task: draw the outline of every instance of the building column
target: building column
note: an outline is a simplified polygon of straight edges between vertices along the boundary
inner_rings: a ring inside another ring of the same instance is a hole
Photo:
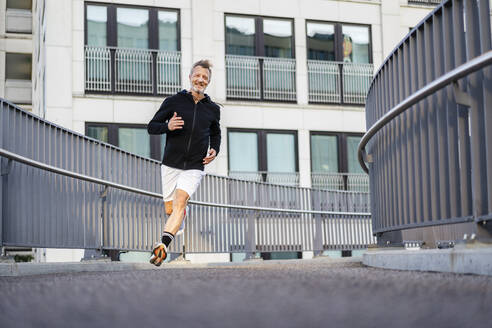
[[[295,46],[296,66],[296,81],[297,103],[301,105],[306,105],[308,102],[308,88],[306,52],[306,36],[305,19],[301,18],[295,18],[294,23]]]
[[[304,187],[311,188],[311,175],[310,142],[310,135],[309,130],[302,129],[298,131],[298,141],[299,163],[299,186]]]

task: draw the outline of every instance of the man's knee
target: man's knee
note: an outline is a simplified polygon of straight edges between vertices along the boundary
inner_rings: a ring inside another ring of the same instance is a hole
[[[176,192],[172,207],[173,207],[173,210],[184,210],[185,207],[189,198],[188,194],[186,192],[182,191],[177,191],[179,192]]]

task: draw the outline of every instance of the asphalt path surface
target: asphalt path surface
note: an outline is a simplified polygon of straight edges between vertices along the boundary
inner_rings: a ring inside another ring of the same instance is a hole
[[[0,277],[0,327],[252,327],[488,327],[492,327],[492,277],[484,276],[386,270],[365,267],[358,262],[337,260],[305,260],[301,261],[267,261],[245,265],[202,267],[190,265],[186,267],[169,265],[164,269],[138,271],[73,273],[16,277]]]

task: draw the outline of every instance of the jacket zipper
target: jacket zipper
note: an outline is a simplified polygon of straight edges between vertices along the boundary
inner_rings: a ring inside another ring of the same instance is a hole
[[[188,144],[185,155],[184,168],[185,170],[186,168],[186,163],[187,165],[186,158],[190,149],[192,137],[194,131],[195,123],[196,111],[197,103],[195,103],[194,106],[194,113],[193,117],[192,126],[191,132]]]

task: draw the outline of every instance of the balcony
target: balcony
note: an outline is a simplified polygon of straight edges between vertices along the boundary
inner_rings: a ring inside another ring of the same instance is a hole
[[[373,75],[373,64],[348,63],[316,60],[307,60],[309,90],[308,97],[310,103],[326,103],[343,104],[364,105],[366,97]]]
[[[328,173],[314,172],[311,174],[312,188],[319,189],[338,190],[342,190],[362,192],[369,192],[369,176],[364,173]]]
[[[426,5],[433,6],[440,4],[441,0],[408,0],[408,4]]]
[[[234,171],[229,171],[229,177],[238,179],[251,181],[258,182],[265,182],[275,184],[285,185],[292,186],[299,186],[299,172],[278,172],[256,171],[252,172]]]
[[[295,59],[230,55],[226,55],[225,59],[226,65],[226,95],[228,99],[239,99],[265,101],[296,102],[297,98],[296,93],[296,66]]]
[[[144,49],[135,49],[108,47],[99,47],[85,46],[85,91],[92,93],[100,93],[146,95],[157,96],[174,94],[181,89],[180,64],[181,58],[180,52],[160,51]]]

